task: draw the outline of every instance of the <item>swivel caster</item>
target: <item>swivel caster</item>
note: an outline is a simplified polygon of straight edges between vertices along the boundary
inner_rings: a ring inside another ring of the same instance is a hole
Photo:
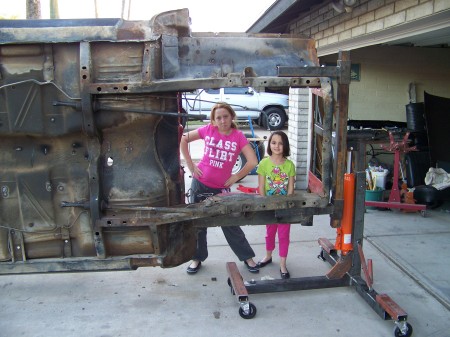
[[[239,309],[239,314],[242,318],[247,319],[251,319],[254,317],[255,317],[257,311],[256,307],[253,303],[249,302],[245,303],[243,303]]]
[[[409,337],[411,336],[413,332],[413,328],[412,327],[409,323],[405,322],[396,322],[395,324],[397,325],[394,330],[394,336],[397,337]]]

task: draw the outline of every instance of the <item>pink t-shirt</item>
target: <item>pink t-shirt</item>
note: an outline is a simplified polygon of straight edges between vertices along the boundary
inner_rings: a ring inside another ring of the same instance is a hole
[[[197,129],[198,133],[205,143],[204,154],[198,166],[203,173],[202,177],[197,177],[198,180],[205,185],[211,188],[225,188],[224,184],[231,175],[231,172],[238,156],[244,146],[248,144],[248,140],[242,132],[236,129],[232,129],[232,132],[228,135],[224,135],[219,132],[217,127],[209,124]]]

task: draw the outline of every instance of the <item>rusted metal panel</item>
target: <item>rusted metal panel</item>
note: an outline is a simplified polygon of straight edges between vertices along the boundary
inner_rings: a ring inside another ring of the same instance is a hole
[[[340,52],[340,56],[339,67],[342,71],[337,79],[338,84],[337,91],[338,100],[336,118],[336,140],[335,144],[336,152],[336,164],[334,168],[334,175],[336,178],[334,181],[334,191],[333,195],[336,200],[343,200],[344,192],[343,193],[344,177],[344,173],[346,173],[347,145],[347,131],[348,109],[349,88],[350,80],[350,73],[349,69],[351,64],[348,52]],[[332,227],[340,227],[340,219],[333,219],[331,223]]]
[[[179,155],[179,141],[182,129],[178,121],[178,92],[202,88],[242,86],[292,87],[321,87],[332,108],[332,92],[321,76],[335,73],[335,69],[320,69],[313,39],[273,34],[194,34],[190,31],[188,10],[184,9],[160,14],[149,21],[129,22],[115,19],[77,20],[0,21],[0,28],[0,273],[134,269],[141,266],[176,266],[190,259],[195,248],[195,226],[203,226],[261,224],[273,219],[310,223],[312,215],[333,213],[337,210],[329,201],[330,182],[326,180],[323,194],[299,193],[295,197],[254,200],[259,196],[249,196],[248,200],[232,197],[219,197],[198,205],[185,205],[184,174]],[[331,138],[331,122],[326,128],[326,137]],[[331,158],[331,144],[323,150]],[[332,174],[329,168],[325,170],[325,179]],[[207,221],[214,216],[216,222]]]

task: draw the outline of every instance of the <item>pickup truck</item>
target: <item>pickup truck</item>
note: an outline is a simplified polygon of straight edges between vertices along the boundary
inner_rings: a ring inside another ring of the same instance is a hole
[[[238,121],[249,121],[250,118],[254,123],[267,129],[274,130],[282,129],[287,119],[288,99],[288,95],[263,92],[259,92],[250,87],[230,87],[226,88],[200,89],[191,92],[184,93],[182,97],[182,105],[184,112],[191,114],[205,114],[209,120],[211,107],[218,101],[230,103],[236,112]]]

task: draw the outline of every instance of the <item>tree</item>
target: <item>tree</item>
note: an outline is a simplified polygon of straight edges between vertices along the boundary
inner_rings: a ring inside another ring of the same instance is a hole
[[[29,19],[40,19],[41,17],[41,5],[40,0],[26,0],[26,18]]]

